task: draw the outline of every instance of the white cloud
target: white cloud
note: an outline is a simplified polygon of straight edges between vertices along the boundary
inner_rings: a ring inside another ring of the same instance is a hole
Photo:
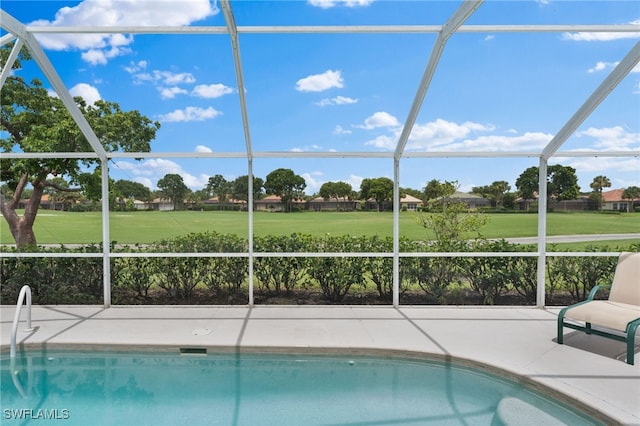
[[[321,74],[310,75],[297,81],[296,86],[296,91],[309,92],[318,92],[330,89],[331,88],[343,88],[343,79],[340,71],[328,70]]]
[[[318,171],[314,171],[309,173],[302,173],[300,176],[304,178],[306,184],[305,193],[310,194],[317,192],[320,188],[323,182],[319,178],[324,174]]]
[[[142,60],[136,63],[132,62],[130,62],[129,66],[127,66],[123,67],[125,71],[129,73],[130,74],[134,74],[142,70],[146,69],[147,65],[147,61]]]
[[[93,105],[97,101],[102,99],[98,89],[88,84],[84,83],[79,83],[70,89],[69,91],[72,96],[81,96],[89,105]]]
[[[592,158],[558,157],[553,157],[554,163],[556,163],[572,167],[579,171],[581,173],[593,172],[598,173],[604,173],[609,171],[618,173],[629,172],[637,172],[640,168],[640,159],[636,158],[622,158],[600,157],[596,159]]]
[[[491,126],[486,126],[478,123],[468,122],[459,124],[441,119],[436,119],[435,121],[424,124],[415,124],[412,130],[407,146],[408,149],[425,149],[444,146],[448,145],[467,136],[474,131],[489,131],[495,129]]]
[[[172,99],[177,95],[182,94],[186,94],[187,92],[186,90],[178,87],[163,87],[158,88],[162,99]]]
[[[86,51],[81,54],[81,58],[92,65],[103,65],[107,63],[109,59],[129,53],[131,50],[127,47],[112,46],[111,48],[102,50],[96,49],[90,49]]]
[[[515,136],[493,135],[481,136],[474,139],[467,139],[459,142],[453,141],[443,143],[435,147],[437,150],[450,151],[487,151],[491,152],[502,151],[533,151],[538,152],[546,146],[554,135],[540,132],[527,132],[523,134]],[[419,147],[422,148],[434,148],[432,147]]]
[[[591,73],[602,71],[606,69],[614,68],[620,62],[608,62],[598,61],[594,67],[589,69],[588,72]]]
[[[369,6],[375,0],[308,0],[309,4],[315,7],[326,9],[339,6],[351,7],[362,7]]]
[[[361,128],[369,130],[376,128],[385,127],[395,127],[400,125],[397,119],[393,116],[386,112],[377,112],[372,115],[366,119],[364,125],[356,125],[355,127]]]
[[[608,128],[595,128],[591,127],[586,130],[575,133],[577,137],[587,136],[595,139],[594,148],[598,148],[606,150],[617,150],[640,149],[640,133],[636,133],[628,132],[620,126],[616,126]]]
[[[351,174],[347,180],[347,182],[351,185],[353,190],[358,191],[360,190],[360,186],[364,178],[360,176],[355,175]]]
[[[441,119],[437,119],[428,123],[415,125],[409,138],[406,149],[410,150],[467,151],[473,150],[482,151],[525,150],[540,150],[551,140],[552,135],[536,132],[532,132],[514,136],[513,131],[509,131],[509,136],[499,135],[480,136],[474,139],[464,139],[475,132],[486,132],[495,130],[495,126],[471,122],[467,122],[460,124]],[[396,127],[391,134],[381,135],[372,140],[365,142],[365,145],[388,150],[395,149],[402,130]]]
[[[495,39],[495,35],[488,35],[483,39],[486,41],[491,41]]]
[[[206,146],[202,145],[197,145],[195,149],[195,152],[204,153],[210,153],[214,151],[210,148]]]
[[[386,135],[381,135],[370,141],[365,142],[365,145],[369,146],[373,146],[377,148],[386,149],[390,150],[395,148],[397,144],[397,139]]]
[[[349,98],[349,97],[338,96],[330,99],[329,98],[325,98],[318,102],[315,104],[324,107],[322,106],[336,105],[340,105],[357,103],[358,99]]]
[[[351,134],[352,132],[351,130],[345,129],[342,126],[338,125],[337,124],[333,132],[335,134]]]
[[[215,3],[208,0],[187,0],[154,2],[152,8],[148,1],[94,0],[85,0],[72,7],[63,7],[59,9],[53,21],[45,20],[32,21],[29,25],[40,26],[86,26],[90,27],[113,26],[185,26],[219,12]],[[36,34],[37,38],[45,48],[53,50],[78,50],[83,52],[82,59],[92,64],[103,64],[109,59],[129,52],[128,46],[133,42],[133,37],[121,34]]]
[[[234,92],[234,89],[231,88],[222,84],[210,84],[208,85],[199,85],[195,86],[191,93],[194,96],[205,98],[217,98]]]
[[[191,84],[196,81],[195,77],[190,73],[175,73],[170,71],[158,70],[152,70],[154,71],[137,73],[133,74],[134,81],[139,82],[148,82],[170,86],[181,84]]]
[[[495,131],[495,126],[469,122],[460,124],[440,119],[428,123],[415,125],[407,143],[407,150],[456,151],[485,151],[489,152],[504,151],[540,152],[553,138],[552,134],[540,132],[528,132],[521,134],[512,129],[507,130],[504,134],[474,135],[474,133]],[[608,128],[596,128],[592,127],[576,133],[574,137],[593,138],[593,143],[583,143],[581,150],[591,149],[595,152],[602,151],[614,151],[636,150],[640,149],[640,133],[629,132],[619,125]],[[388,134],[379,135],[375,139],[365,142],[365,145],[388,150],[395,149],[401,130],[394,129]]]
[[[222,114],[221,112],[216,110],[212,107],[204,109],[199,107],[186,107],[185,109],[179,110],[175,110],[172,112],[160,116],[158,120],[165,122],[179,122],[202,121],[209,119],[212,119]]]
[[[133,176],[132,180],[142,183],[152,189],[157,189],[157,182],[167,174],[177,174],[181,176],[186,186],[192,189],[201,189],[207,184],[209,176],[205,174],[195,176],[187,172],[177,163],[173,161],[165,159],[147,159],[140,162],[117,161],[116,165],[119,169],[124,171],[128,174]]]
[[[322,147],[316,144],[312,144],[312,145],[301,147],[295,147],[290,150],[292,152],[303,152],[318,151],[322,150]]]
[[[623,39],[631,39],[640,38],[640,33],[636,32],[579,32],[575,33],[564,33],[561,39],[575,41],[609,41]],[[640,20],[636,20],[628,23],[632,25],[640,25]]]

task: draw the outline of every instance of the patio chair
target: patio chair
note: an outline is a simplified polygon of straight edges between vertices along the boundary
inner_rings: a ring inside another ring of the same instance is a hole
[[[557,322],[557,343],[563,344],[563,327],[569,328],[624,342],[627,344],[626,363],[634,365],[634,351],[636,331],[640,325],[640,253],[622,253],[618,260],[608,300],[594,300],[595,295],[601,286],[594,287],[589,294],[587,300],[564,308],[560,311]],[[594,329],[591,325],[598,325],[599,329]]]

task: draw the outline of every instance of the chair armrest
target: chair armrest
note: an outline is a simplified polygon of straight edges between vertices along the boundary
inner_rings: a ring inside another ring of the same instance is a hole
[[[596,285],[596,286],[592,288],[587,298],[587,300],[594,300],[594,298],[597,292],[602,288],[610,288],[610,285]]]

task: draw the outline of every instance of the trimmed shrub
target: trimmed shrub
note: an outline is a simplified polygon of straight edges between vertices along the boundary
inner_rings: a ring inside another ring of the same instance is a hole
[[[266,294],[274,296],[285,294],[290,295],[293,289],[298,285],[304,285],[307,280],[307,269],[308,259],[303,257],[255,257],[254,262],[254,274],[260,283],[260,287]],[[294,234],[287,236],[276,236],[270,235],[263,237],[254,237],[254,252],[305,252],[310,250],[312,239],[310,235]]]
[[[308,267],[309,275],[321,288],[324,299],[331,303],[340,303],[348,293],[353,285],[364,286],[364,265],[363,258],[342,255],[333,257],[316,257],[308,259]],[[327,236],[323,238],[313,240],[315,244],[315,252],[333,253],[340,252],[362,252],[364,237],[356,238],[349,236]]]

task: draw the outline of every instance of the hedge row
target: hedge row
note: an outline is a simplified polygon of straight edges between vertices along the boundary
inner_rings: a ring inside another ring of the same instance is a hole
[[[158,304],[247,303],[248,259],[243,255],[248,249],[246,240],[235,235],[210,232],[189,235],[144,246],[112,247],[111,251],[123,256],[111,258],[112,299],[114,304]],[[285,257],[275,255],[261,256],[260,253],[388,253],[394,251],[391,238],[336,236],[315,237],[299,233],[286,236],[268,236],[254,238],[254,251],[257,255],[253,261],[255,293],[258,299],[268,301],[275,298],[295,303],[305,293],[317,292],[322,303],[353,303],[354,293],[373,295],[376,303],[390,303],[392,299],[393,258],[389,257],[339,256]],[[401,303],[407,295],[424,304],[496,304],[505,303],[534,304],[536,299],[536,284],[537,256],[507,257],[427,257],[402,255],[399,261]],[[26,284],[31,286],[34,304],[102,304],[102,258],[18,257],[3,257],[0,264],[1,304],[15,303],[20,287]],[[563,304],[583,300],[594,285],[611,282],[617,258],[608,257],[547,257],[546,302]],[[535,252],[535,246],[513,244],[503,240],[474,240],[459,243],[452,249],[450,244],[447,251],[464,252]],[[401,253],[443,252],[438,244],[400,239]],[[92,245],[79,248],[38,248],[43,253],[101,253],[101,245]],[[238,253],[238,256],[148,256],[144,254],[167,253]],[[638,251],[638,246],[611,249],[599,247],[603,251]]]

